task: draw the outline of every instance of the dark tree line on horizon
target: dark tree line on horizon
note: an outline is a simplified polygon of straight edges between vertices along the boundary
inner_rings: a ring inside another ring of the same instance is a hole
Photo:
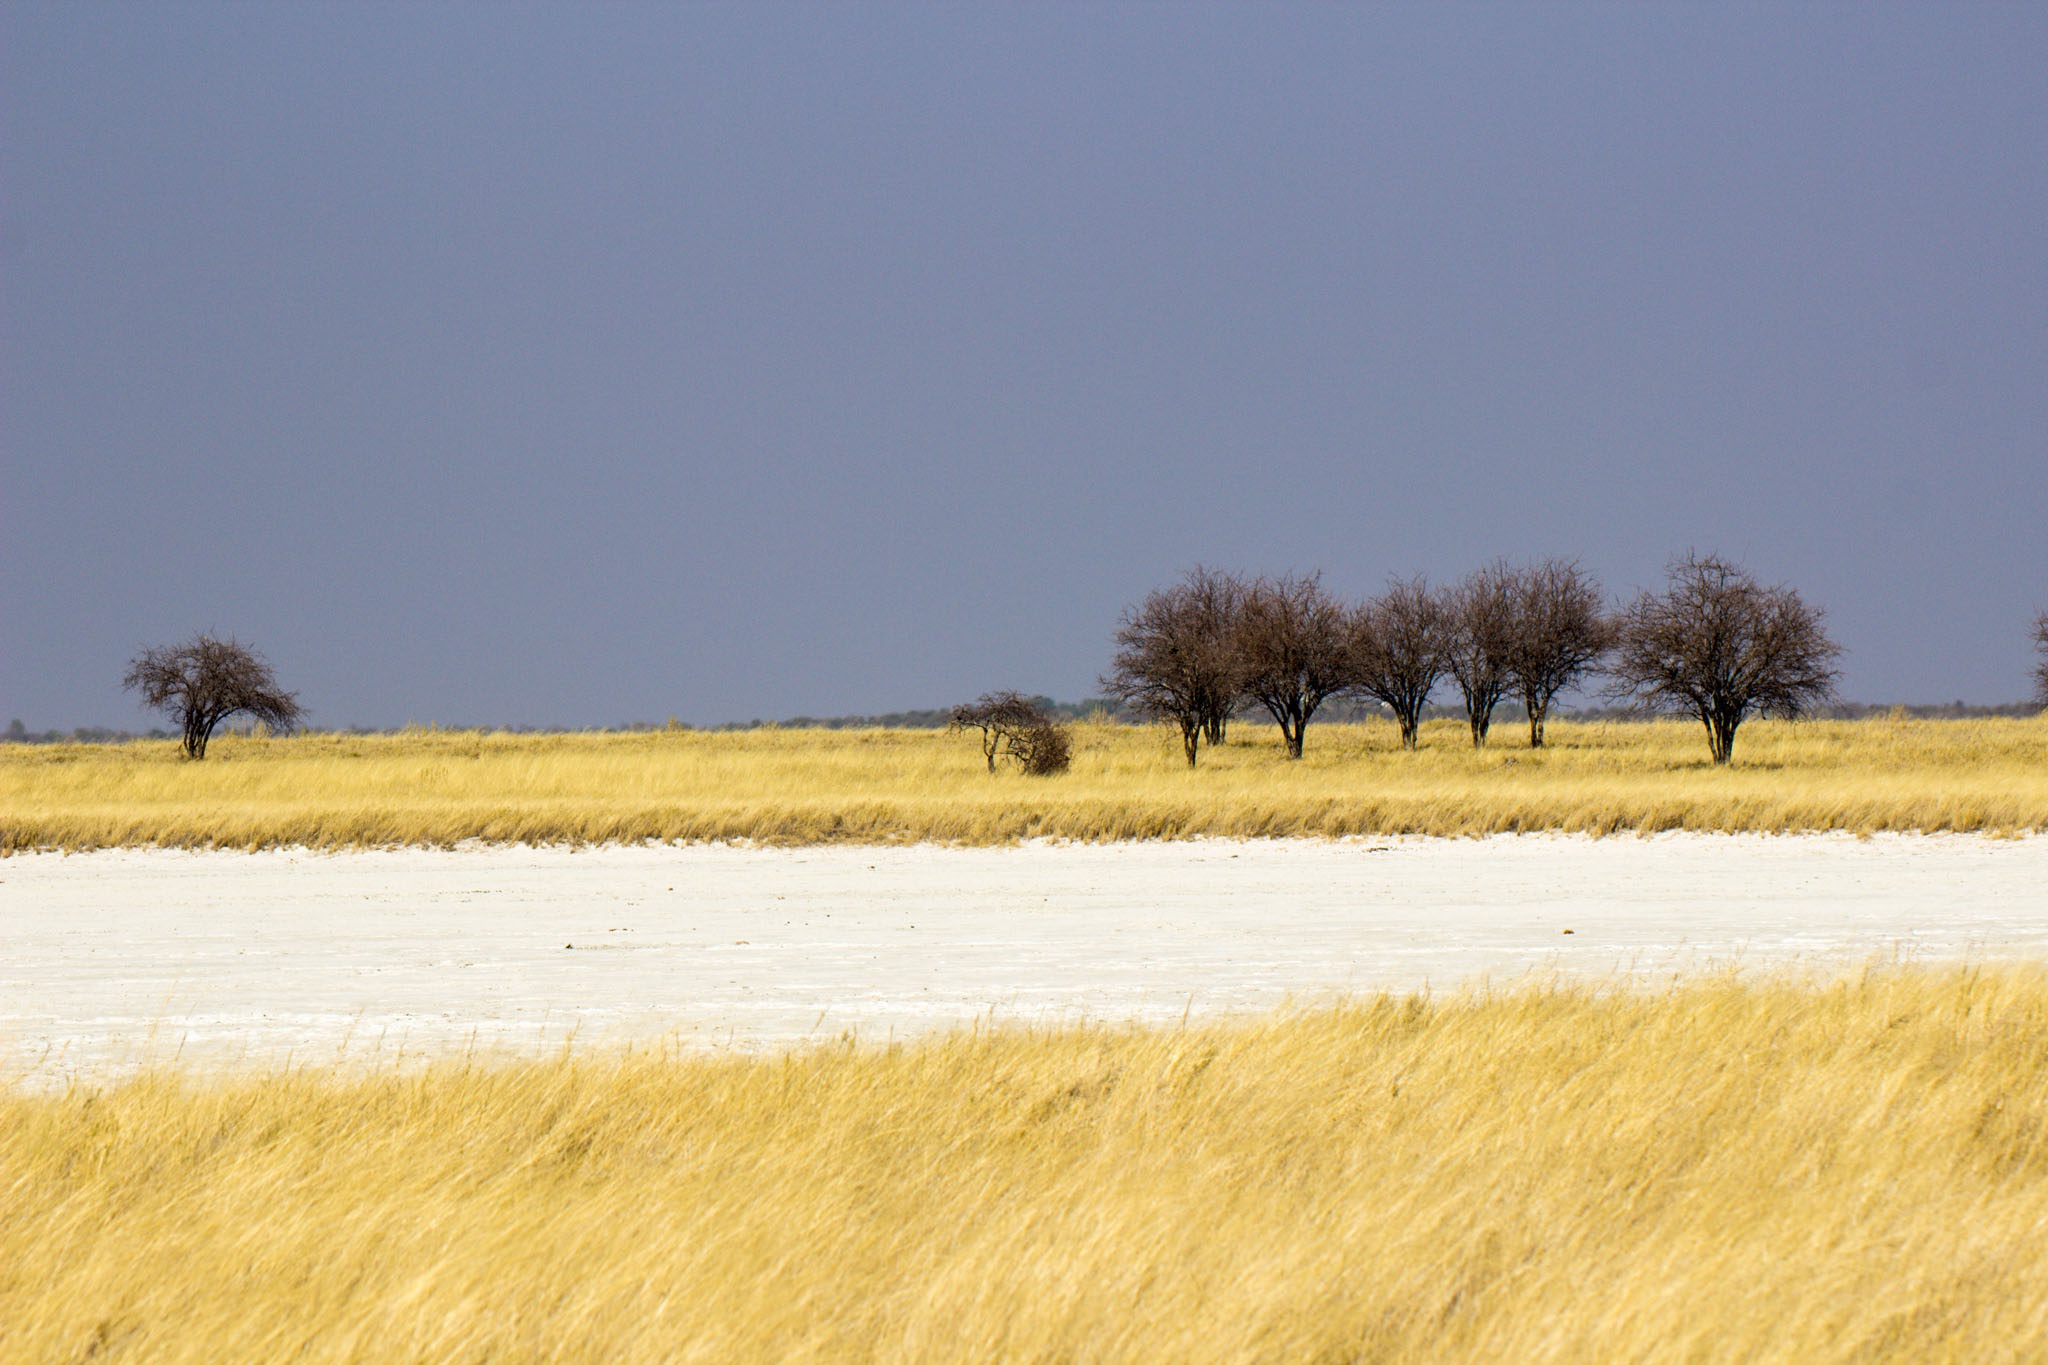
[[[1324,703],[1336,697],[1376,702],[1394,717],[1404,749],[1415,749],[1425,708],[1447,678],[1462,698],[1474,748],[1486,745],[1493,712],[1504,700],[1519,700],[1528,721],[1530,747],[1543,747],[1545,722],[1557,697],[1602,674],[1610,679],[1604,695],[1642,710],[1691,714],[1706,727],[1715,764],[1728,763],[1738,725],[1751,715],[1804,716],[1833,698],[1840,650],[1823,631],[1823,615],[1786,586],[1765,586],[1728,561],[1688,553],[1672,563],[1666,592],[1644,592],[1620,611],[1607,611],[1599,585],[1576,561],[1554,558],[1520,568],[1496,559],[1446,588],[1432,588],[1422,576],[1393,579],[1380,596],[1350,605],[1326,592],[1319,573],[1247,578],[1198,566],[1172,587],[1154,592],[1122,615],[1104,690],[1148,716],[1177,724],[1187,762],[1194,767],[1202,742],[1222,743],[1226,721],[1241,708],[1259,706],[1278,724],[1288,757],[1302,757],[1306,727]],[[2048,615],[2036,629],[2048,655]]]

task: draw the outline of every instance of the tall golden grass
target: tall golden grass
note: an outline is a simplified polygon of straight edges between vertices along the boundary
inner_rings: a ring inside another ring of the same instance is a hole
[[[1410,833],[1460,835],[1526,831],[2012,831],[2048,829],[2048,720],[1753,722],[1741,731],[1733,767],[1714,769],[1698,727],[1680,723],[1553,724],[1548,747],[1534,752],[1511,732],[1476,754],[1455,721],[1426,726],[1420,753],[1401,752],[1391,723],[1312,726],[1302,762],[1282,758],[1273,727],[1243,722],[1191,772],[1161,727],[1078,726],[1073,771],[1051,779],[987,773],[973,740],[930,730],[837,730],[523,735],[445,731],[218,740],[204,763],[181,762],[172,742],[0,747],[0,851],[144,845],[199,847],[446,845],[469,839],[506,842],[708,840],[1002,843],[1035,836],[1090,840]]]
[[[1645,994],[1536,986],[1439,1002],[1385,997],[1213,1028],[966,1032],[907,1047],[834,1046],[769,1058],[613,1053],[493,1066],[464,1062],[378,1077],[304,1070],[208,1084],[164,1074],[56,1095],[0,1094],[0,1358],[12,1361],[1124,1361],[1507,1360],[1992,1361],[2048,1358],[2048,984],[2039,968],[1882,970],[1830,984],[1710,977]]]

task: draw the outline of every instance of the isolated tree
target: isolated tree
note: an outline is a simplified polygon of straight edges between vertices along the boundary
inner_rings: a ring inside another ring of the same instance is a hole
[[[1529,722],[1531,748],[1543,747],[1546,717],[1557,695],[1587,679],[1614,644],[1615,623],[1603,612],[1600,585],[1574,561],[1549,559],[1519,572],[1513,643],[1508,668],[1512,690],[1522,702]]]
[[[1212,745],[1222,742],[1226,720],[1238,697],[1239,663],[1233,634],[1245,589],[1237,579],[1198,567],[1173,588],[1149,593],[1141,606],[1125,613],[1117,632],[1112,671],[1100,681],[1103,688],[1152,718],[1170,720],[1179,726],[1188,766],[1195,766],[1199,742],[1205,735]]]
[[[1806,605],[1792,588],[1763,586],[1740,568],[1720,559],[1689,554],[1671,565],[1665,594],[1641,593],[1620,619],[1610,696],[1632,699],[1645,708],[1695,715],[1708,730],[1713,762],[1728,764],[1737,728],[1751,714],[1773,714],[1795,719],[1832,698],[1838,673],[1832,665],[1841,652],[1823,630],[1823,613]]]
[[[132,660],[122,682],[125,689],[139,692],[143,706],[165,712],[181,729],[183,755],[192,760],[203,759],[213,731],[227,718],[241,713],[279,732],[298,726],[305,713],[293,693],[282,691],[262,655],[234,640],[202,634],[185,644],[144,650]]]
[[[1264,707],[1281,729],[1288,758],[1301,758],[1306,725],[1323,702],[1347,687],[1351,679],[1351,623],[1344,607],[1321,588],[1319,572],[1302,577],[1261,578],[1246,586],[1234,633],[1241,694]]]
[[[998,757],[1015,757],[1027,774],[1040,775],[1066,771],[1071,761],[1070,737],[1038,700],[1026,698],[1012,689],[985,694],[974,702],[957,705],[950,710],[950,729],[978,729],[989,773],[995,773]]]
[[[1395,715],[1404,749],[1415,750],[1423,710],[1447,667],[1451,650],[1450,621],[1443,601],[1420,576],[1391,582],[1388,592],[1362,605],[1354,615],[1351,690],[1384,703]]]
[[[1521,575],[1504,561],[1498,560],[1473,572],[1443,595],[1446,652],[1443,666],[1462,694],[1475,749],[1485,746],[1493,712],[1507,694],[1514,680],[1512,669],[1521,601]]]
[[[2039,658],[2034,669],[2035,689],[2034,701],[2037,705],[2048,709],[2048,612],[2043,612],[2038,616],[2033,629],[2033,638]]]

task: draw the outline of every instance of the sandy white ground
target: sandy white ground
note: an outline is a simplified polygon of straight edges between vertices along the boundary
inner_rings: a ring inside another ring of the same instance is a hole
[[[855,1032],[868,1040],[968,1022],[1199,1018],[1353,991],[1451,987],[1480,975],[1502,983],[1545,969],[1604,977],[1741,965],[1833,967],[1876,957],[1927,960],[2048,957],[2048,838],[1674,836],[1598,840],[1568,836],[1027,846],[1001,849],[647,847],[216,853],[135,850],[0,859],[0,1083],[99,1073],[153,1057],[190,1065],[415,1055],[671,1035],[693,1044],[763,1047]]]

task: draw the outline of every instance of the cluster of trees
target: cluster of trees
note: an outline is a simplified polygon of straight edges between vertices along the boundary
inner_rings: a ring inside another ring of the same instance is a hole
[[[1738,727],[1752,714],[1798,717],[1833,699],[1840,648],[1825,635],[1822,614],[1785,586],[1764,586],[1739,567],[1716,557],[1689,554],[1673,561],[1664,593],[1644,592],[1616,613],[1606,610],[1598,583],[1574,561],[1553,559],[1522,567],[1496,560],[1446,588],[1432,589],[1423,578],[1395,579],[1380,597],[1349,606],[1323,590],[1319,575],[1246,578],[1199,567],[1123,614],[1104,691],[1149,717],[1177,722],[1191,768],[1202,743],[1222,744],[1233,715],[1256,704],[1278,723],[1289,758],[1301,757],[1307,725],[1325,702],[1341,696],[1378,702],[1396,718],[1404,748],[1414,749],[1424,709],[1447,679],[1462,698],[1475,748],[1485,745],[1494,710],[1505,700],[1519,700],[1529,722],[1531,747],[1542,747],[1546,719],[1556,696],[1604,673],[1606,697],[1646,710],[1689,714],[1704,723],[1715,763],[1728,763]],[[178,724],[184,755],[200,760],[217,726],[242,714],[278,732],[296,728],[306,715],[295,694],[281,689],[263,656],[236,641],[202,633],[186,644],[147,649],[132,659],[122,685]],[[951,728],[978,730],[989,769],[1007,756],[1035,775],[1067,770],[1071,740],[1050,701],[1005,690],[950,709]],[[2033,624],[2035,703],[2048,709],[2048,611]],[[32,738],[18,719],[0,737],[18,742]]]
[[[1122,616],[1104,689],[1149,716],[1177,723],[1190,767],[1202,743],[1221,744],[1229,718],[1247,705],[1262,708],[1279,725],[1288,757],[1301,757],[1306,727],[1324,702],[1339,697],[1373,700],[1393,714],[1405,748],[1414,749],[1424,709],[1447,680],[1463,699],[1474,747],[1485,745],[1494,709],[1512,697],[1527,713],[1532,747],[1542,747],[1546,718],[1557,696],[1604,673],[1607,694],[1643,708],[1692,714],[1707,728],[1714,762],[1728,762],[1738,726],[1754,714],[1803,715],[1832,697],[1839,649],[1824,633],[1821,614],[1789,588],[1765,586],[1726,560],[1689,554],[1672,563],[1666,592],[1645,592],[1618,612],[1606,609],[1598,583],[1574,561],[1555,559],[1518,567],[1497,560],[1447,588],[1434,589],[1421,577],[1393,580],[1384,594],[1356,605],[1343,603],[1323,589],[1319,575],[1245,578],[1197,566],[1175,586],[1152,593]]]

